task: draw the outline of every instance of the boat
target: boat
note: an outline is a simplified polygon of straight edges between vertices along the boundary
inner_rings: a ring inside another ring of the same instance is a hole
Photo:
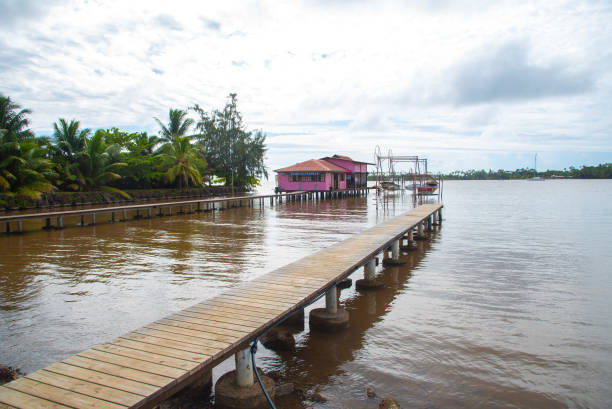
[[[394,182],[390,181],[384,181],[379,184],[381,185],[376,187],[379,189],[388,190],[399,190],[401,189],[400,185]]]
[[[416,193],[421,194],[428,194],[432,193],[436,191],[438,187],[438,182],[432,179],[430,179],[425,181],[408,184],[406,185],[406,189],[411,190],[416,190]]]
[[[527,179],[529,181],[542,181],[546,180],[542,177],[540,176],[534,176]],[[536,152],[534,159],[534,171],[536,175],[537,175],[537,154]]]

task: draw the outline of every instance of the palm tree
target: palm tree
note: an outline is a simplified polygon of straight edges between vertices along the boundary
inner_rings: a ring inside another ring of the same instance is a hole
[[[19,194],[28,196],[35,199],[39,199],[42,192],[53,191],[54,187],[50,180],[56,179],[57,175],[53,170],[53,164],[46,156],[46,150],[42,147],[37,139],[31,138],[25,139],[19,142],[7,138],[8,133],[3,131],[0,135],[0,191],[5,191],[9,194]]]
[[[119,189],[109,186],[108,183],[121,177],[117,172],[120,168],[127,165],[121,161],[119,145],[113,144],[107,146],[104,141],[104,137],[102,132],[96,132],[93,137],[85,139],[85,148],[79,158],[79,169],[83,177],[84,186],[89,189],[99,189],[117,193],[127,198],[131,198],[127,193]]]
[[[167,126],[162,123],[159,119],[155,118],[160,127],[161,141],[166,142],[162,146],[159,151],[161,157],[166,160],[168,167],[166,171],[166,179],[170,182],[178,181],[179,190],[191,183],[197,186],[202,185],[202,177],[200,170],[206,167],[206,162],[200,149],[192,144],[193,135],[186,135],[194,121],[190,118],[186,118],[188,112],[178,109],[169,109],[169,122]]]
[[[10,97],[6,97],[0,94],[0,133],[4,134],[5,138],[9,138],[12,140],[20,141],[34,136],[31,130],[26,129],[30,122],[25,116],[31,114],[30,109],[22,109],[17,112],[21,107],[12,101]]]
[[[80,125],[79,121],[73,119],[68,124],[64,118],[60,118],[58,123],[54,123],[54,134],[53,136],[55,144],[52,150],[52,154],[57,165],[62,187],[77,191],[85,185],[84,177],[79,167],[79,162],[85,150],[86,140],[90,132],[88,129],[79,130]]]
[[[166,172],[166,178],[168,182],[175,182],[178,178],[178,186],[180,190],[185,186],[189,186],[190,182],[195,186],[202,186],[202,176],[199,170],[205,168],[206,162],[200,150],[197,146],[192,145],[190,136],[177,136],[171,141],[163,145],[161,149],[161,157],[165,159],[169,166]]]
[[[169,109],[169,122],[167,127],[158,118],[154,118],[161,128],[160,133],[162,142],[169,142],[176,137],[183,137],[194,122],[192,118],[186,118],[188,112],[178,109]]]
[[[59,124],[54,122],[54,136],[58,153],[71,162],[76,161],[77,156],[85,150],[85,142],[91,131],[87,128],[79,131],[80,124],[78,120],[72,119],[68,124],[64,118],[59,118]]]
[[[159,144],[160,140],[159,136],[153,135],[149,136],[145,131],[136,135],[130,140],[126,143],[126,147],[129,152],[133,155],[143,156],[150,155],[154,155],[155,146]]]

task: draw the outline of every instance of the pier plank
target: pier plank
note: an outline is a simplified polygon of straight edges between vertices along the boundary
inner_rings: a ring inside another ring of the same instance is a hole
[[[180,342],[148,335],[144,335],[134,332],[132,332],[121,337],[121,338],[138,341],[154,345],[181,350],[189,352],[212,356],[219,352],[219,348],[206,347],[190,343]]]
[[[107,401],[128,407],[138,404],[142,400],[143,396],[113,388],[73,378],[47,371],[43,369],[32,373],[28,374],[26,378],[60,388],[67,389],[98,399]]]
[[[86,369],[94,370],[99,372],[121,377],[139,382],[146,383],[154,386],[161,387],[174,380],[173,378],[133,369],[119,365],[98,361],[76,355],[61,361],[68,364]]]
[[[17,390],[17,391],[48,400],[74,408],[109,409],[121,409],[126,407],[126,406],[95,398],[75,392],[53,386],[26,378],[20,378],[18,382],[12,382],[5,385],[7,388]]]
[[[209,338],[207,331],[188,329],[183,328],[176,326],[165,325],[157,322],[144,327],[144,328],[158,331],[162,332],[166,332],[174,334],[183,336],[187,338],[196,338],[205,344],[214,347],[225,348],[232,344],[229,342],[223,342]]]
[[[1,408],[22,409],[70,409],[70,407],[63,405],[25,393],[15,390],[7,388],[4,386],[0,386],[0,403],[7,406],[0,406]]]
[[[268,321],[266,318],[252,317],[246,317],[249,319],[244,319],[245,317],[238,313],[230,313],[211,310],[203,310],[195,308],[194,307],[193,312],[197,314],[204,314],[206,318],[212,321],[216,321],[223,322],[239,324],[247,327],[258,328],[262,324]]]
[[[155,322],[166,326],[167,325],[178,326],[185,328],[189,328],[207,333],[208,339],[216,341],[232,343],[234,339],[245,335],[243,332],[234,331],[209,325],[211,322],[199,315],[189,314],[177,314]],[[189,327],[186,325],[194,325],[196,326]]]
[[[199,307],[206,308],[210,308],[217,311],[222,311],[231,312],[235,313],[238,312],[242,314],[246,317],[256,317],[268,319],[275,312],[258,311],[256,307],[245,311],[242,307],[238,308],[230,303],[220,303],[214,299],[210,299],[199,303],[192,306],[192,308]]]
[[[152,325],[149,327],[144,327],[134,331],[140,334],[173,341],[177,341],[189,344],[208,347],[212,348],[216,348],[216,352],[220,351],[232,344],[206,339],[201,337],[184,335],[177,332],[164,329],[153,328]],[[250,331],[246,333],[247,335]]]
[[[169,377],[178,378],[189,371],[152,363],[138,359],[130,358],[92,349],[82,352],[76,355],[94,360],[114,364],[141,371]]]
[[[142,327],[104,344],[101,344],[0,387],[0,407],[21,408],[94,408],[153,407],[163,399],[192,381],[190,377],[212,367],[289,315],[312,302],[337,282],[359,269],[370,259],[389,249],[390,245],[439,209],[441,205],[428,204],[386,221],[348,239],[240,285],[221,294]],[[182,206],[179,202],[164,204],[144,205],[140,208]],[[217,201],[197,200],[201,203],[214,203]]]
[[[167,367],[182,369],[189,372],[195,368],[195,363],[190,361],[174,358],[166,356],[138,350],[116,346],[111,344],[103,344],[98,346],[93,347],[92,350],[97,350],[114,354],[120,356],[137,359],[148,362]]]
[[[82,380],[97,384],[103,385],[135,394],[141,395],[145,397],[156,392],[159,388],[145,383],[134,381],[121,377],[79,367],[59,362],[46,367],[44,370],[73,378]]]
[[[165,347],[142,342],[135,340],[122,338],[118,338],[110,342],[112,345],[129,348],[145,352],[149,352],[165,356],[172,358],[176,358],[190,361],[196,363],[203,362],[209,359],[210,355],[201,354],[178,349]]]

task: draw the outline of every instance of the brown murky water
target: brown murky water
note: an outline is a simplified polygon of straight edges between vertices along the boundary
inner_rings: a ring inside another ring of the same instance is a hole
[[[409,256],[411,262],[405,267],[378,270],[386,284],[385,290],[370,293],[342,290],[341,301],[351,313],[350,329],[334,335],[310,334],[306,321],[305,330],[296,333],[298,345],[296,353],[276,353],[260,347],[257,357],[261,367],[307,389],[318,390],[328,403],[302,402],[295,397],[279,400],[279,407],[376,408],[381,396],[394,396],[404,408],[498,407],[503,408],[612,407],[612,246],[612,181],[558,181],[541,182],[446,182],[444,226]],[[399,195],[384,208],[376,208],[373,196],[316,203],[293,203],[270,209],[247,208],[48,231],[0,237],[0,363],[32,371],[172,313],[338,241],[412,207],[410,198]],[[215,379],[234,366],[230,359],[214,370]],[[373,387],[380,397],[366,398],[365,387]]]

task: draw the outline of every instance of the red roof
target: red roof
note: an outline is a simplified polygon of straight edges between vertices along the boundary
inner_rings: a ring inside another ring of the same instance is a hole
[[[275,172],[343,172],[347,172],[347,170],[330,162],[320,159],[312,159],[307,161],[301,162],[288,167],[275,170]]]

